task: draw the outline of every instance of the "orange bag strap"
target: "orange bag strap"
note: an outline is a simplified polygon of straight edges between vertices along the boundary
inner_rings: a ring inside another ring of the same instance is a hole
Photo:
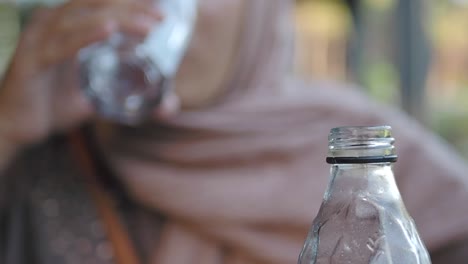
[[[69,141],[72,153],[72,154],[82,169],[82,172],[86,180],[86,185],[97,208],[99,216],[103,222],[113,249],[115,259],[117,264],[141,264],[133,244],[121,218],[114,205],[115,204],[109,193],[98,179],[98,170],[96,164],[96,162],[91,154],[83,131],[78,130],[73,132],[69,136]]]

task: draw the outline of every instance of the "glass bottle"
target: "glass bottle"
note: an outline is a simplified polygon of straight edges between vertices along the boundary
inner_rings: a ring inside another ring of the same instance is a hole
[[[159,7],[164,17],[162,21],[156,25],[146,38],[142,40],[123,33],[114,34],[108,40],[90,45],[82,49],[77,57],[81,87],[93,103],[101,117],[117,122],[132,125],[144,121],[161,101],[164,94],[172,86],[173,79],[189,43],[194,28],[197,11],[197,0],[151,0]]]
[[[298,260],[298,264],[406,264],[430,264],[430,257],[416,230],[415,224],[405,208],[392,171],[392,165],[397,159],[394,147],[394,140],[389,126],[377,127],[341,127],[332,129],[329,138],[329,150],[327,162],[331,164],[331,177],[319,212],[314,221]]]

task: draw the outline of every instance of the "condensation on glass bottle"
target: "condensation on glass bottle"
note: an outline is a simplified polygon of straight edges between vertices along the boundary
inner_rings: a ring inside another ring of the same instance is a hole
[[[116,33],[107,40],[93,44],[80,50],[77,59],[79,67],[79,76],[81,87],[95,106],[100,116],[115,122],[133,125],[142,122],[149,117],[151,113],[160,102],[164,94],[173,84],[173,80],[190,40],[194,28],[197,11],[197,0],[151,0],[162,11],[164,18],[162,22],[155,25],[146,38],[142,40],[123,33]]]
[[[397,159],[394,147],[394,140],[389,126],[380,126],[376,127],[341,127],[332,129],[329,138],[329,150],[327,161],[331,166],[331,174],[328,187],[325,193],[321,207],[314,221],[298,260],[298,264],[431,264],[430,257],[417,231],[413,220],[406,210],[396,183],[392,169],[392,165]]]

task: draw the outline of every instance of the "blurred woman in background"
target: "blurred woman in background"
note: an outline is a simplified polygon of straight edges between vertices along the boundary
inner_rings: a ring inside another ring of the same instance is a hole
[[[0,257],[5,264],[78,263],[150,263],[169,264],[202,263],[295,263],[312,220],[319,208],[328,178],[328,165],[324,162],[327,146],[326,137],[330,128],[345,125],[391,125],[394,129],[400,161],[396,164],[396,176],[404,201],[436,263],[465,263],[467,258],[468,212],[464,209],[468,201],[467,165],[445,145],[400,112],[376,104],[352,88],[336,89],[337,83],[301,83],[290,75],[292,52],[291,1],[279,0],[200,0],[199,18],[193,40],[176,79],[175,93],[168,94],[156,111],[153,120],[135,127],[128,127],[103,121],[96,117],[92,107],[79,90],[73,59],[79,49],[119,31],[143,36],[164,17],[147,1],[115,0],[73,0],[61,6],[37,11],[23,32],[11,64],[2,81],[0,92],[0,162],[2,170],[0,189]]]

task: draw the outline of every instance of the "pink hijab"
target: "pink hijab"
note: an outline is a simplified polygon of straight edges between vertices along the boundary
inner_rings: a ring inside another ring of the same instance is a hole
[[[292,0],[257,0],[248,2],[250,12],[245,18],[244,37],[239,49],[235,71],[226,83],[228,92],[215,106],[183,113],[173,120],[164,124],[150,124],[140,128],[116,128],[113,135],[103,148],[118,176],[125,184],[133,199],[166,216],[160,239],[154,244],[151,263],[165,264],[192,263],[214,264],[295,263],[311,223],[318,210],[327,184],[329,167],[325,162],[327,147],[327,135],[330,128],[345,125],[393,125],[400,159],[396,166],[397,179],[405,202],[416,223],[424,241],[430,250],[436,250],[452,242],[468,238],[468,211],[459,209],[468,202],[467,166],[430,134],[400,113],[374,103],[352,88],[336,89],[343,85],[327,83],[303,84],[289,77],[292,43],[291,12]]]

